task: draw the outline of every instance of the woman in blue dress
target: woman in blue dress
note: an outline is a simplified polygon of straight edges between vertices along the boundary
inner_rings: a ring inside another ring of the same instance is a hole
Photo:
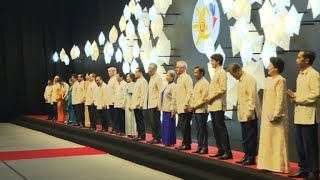
[[[73,83],[74,83],[71,77],[69,80],[70,87],[67,93],[65,108],[66,116],[66,123],[67,125],[72,124],[75,122],[75,118],[74,111],[72,104],[72,95]]]

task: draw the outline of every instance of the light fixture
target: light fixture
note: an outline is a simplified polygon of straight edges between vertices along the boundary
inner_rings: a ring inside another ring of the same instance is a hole
[[[158,13],[154,5],[149,9],[149,20],[152,21],[155,19],[158,14]]]
[[[93,61],[97,61],[99,54],[99,49],[97,44],[96,41],[93,41],[91,48],[92,46],[92,55],[91,56]]]
[[[129,62],[123,62],[122,66],[122,70],[124,74],[130,73],[130,66]]]
[[[130,0],[128,7],[129,8],[129,12],[132,14],[134,14],[136,6],[135,1],[134,0]]]
[[[138,20],[142,15],[142,9],[139,3],[137,3],[135,8],[134,15],[136,20]]]
[[[75,53],[76,50],[75,45],[74,45],[71,50],[70,53],[71,58],[72,60],[76,59],[76,51]]]
[[[70,61],[70,60],[67,54],[66,53],[64,60],[65,65],[69,65]]]
[[[128,38],[132,38],[135,34],[135,29],[132,21],[130,20],[132,19],[130,19],[127,24],[126,29],[126,37]]]
[[[120,19],[119,24],[120,32],[122,32],[126,29],[127,23],[126,25],[126,21],[123,15],[122,15]]]
[[[120,48],[118,48],[116,52],[115,59],[116,57],[116,62],[119,63],[123,62],[122,61],[122,56],[123,58],[122,53],[122,52]]]
[[[131,17],[131,15],[128,5],[125,5],[125,7],[123,13],[124,16],[126,20],[129,20]]]
[[[113,24],[113,26],[110,31],[109,36],[109,40],[111,44],[115,43],[117,41],[118,37],[118,32],[115,26]]]
[[[86,56],[88,57],[92,55],[92,49],[90,41],[88,40],[85,45],[85,48],[84,48]]]
[[[64,59],[66,55],[66,53],[63,47],[60,52],[60,59],[63,63],[64,61]]]
[[[156,16],[151,22],[151,28],[153,35],[153,39],[154,39],[160,35],[160,34],[163,30],[163,20],[161,15],[156,15]]]
[[[75,49],[75,56],[76,58],[80,57],[80,50],[78,46],[76,44]]]
[[[137,41],[136,41],[133,46],[133,47],[132,51],[133,55],[134,58],[138,58],[140,53],[140,48]]]
[[[131,72],[134,73],[135,71],[139,66],[136,60],[137,59],[134,59],[131,64]]]

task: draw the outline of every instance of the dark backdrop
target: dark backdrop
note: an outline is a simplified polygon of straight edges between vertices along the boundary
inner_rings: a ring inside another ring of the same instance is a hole
[[[99,33],[103,31],[107,38],[113,24],[117,27],[125,5],[130,0],[72,0],[68,1],[58,0],[49,0],[45,1],[35,0],[26,1],[20,0],[1,0],[0,5],[0,78],[1,86],[0,90],[1,114],[0,112],[1,121],[5,121],[6,117],[22,114],[40,114],[44,112],[43,92],[47,80],[57,74],[67,80],[71,72],[77,73],[94,72],[102,76],[107,81],[106,69],[112,65],[121,70],[121,63],[117,64],[113,58],[110,65],[106,65],[103,58],[102,49],[98,61],[94,62],[85,56],[83,51],[86,40],[97,41]],[[193,12],[197,0],[173,0],[173,4],[169,9],[168,14],[164,20],[165,25],[164,30],[172,45],[170,64],[165,66],[166,69],[173,69],[173,65],[178,59],[186,60],[189,66],[188,73],[192,74],[192,68],[198,65],[206,67],[208,59],[197,51],[193,43],[191,27]],[[320,45],[317,39],[320,30],[319,23],[320,17],[313,21],[311,11],[306,9],[308,1],[291,0],[299,12],[305,13],[299,35],[291,39],[290,51],[285,51],[278,49],[278,55],[286,61],[286,69],[283,74],[288,83],[288,88],[295,89],[295,82],[298,72],[295,62],[298,49],[310,49],[320,55]],[[234,25],[234,20],[227,20],[226,16],[223,14],[220,1],[219,2],[221,22],[220,27],[220,34],[216,46],[220,43],[226,54],[225,67],[232,62],[242,63],[239,56],[232,57],[229,30],[229,26]],[[53,63],[52,56],[55,51],[59,52],[63,47],[69,55],[70,50],[75,43],[82,50],[79,60],[71,61],[69,67],[60,62]],[[232,146],[239,150],[240,130],[239,124],[234,116],[232,120],[227,120]],[[252,13],[252,21],[261,35],[263,33],[259,21],[259,14],[257,10],[261,5],[254,3]],[[290,146],[293,147],[293,106],[289,102],[290,135]],[[141,0],[142,8],[151,6],[151,0]],[[319,70],[320,61],[318,56],[313,67]],[[294,150],[289,153],[294,154]]]

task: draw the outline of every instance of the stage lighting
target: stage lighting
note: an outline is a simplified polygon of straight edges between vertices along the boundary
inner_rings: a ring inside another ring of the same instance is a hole
[[[100,46],[104,45],[105,41],[105,36],[103,32],[101,30],[101,34],[100,32],[98,39],[99,43]]]
[[[57,62],[59,59],[58,53],[56,52],[54,53],[52,58],[54,62]]]
[[[92,55],[92,47],[90,41],[88,40],[85,45],[85,48],[84,48],[86,56],[88,57]]]

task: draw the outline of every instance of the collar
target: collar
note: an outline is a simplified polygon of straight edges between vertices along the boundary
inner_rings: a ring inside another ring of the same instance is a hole
[[[243,72],[243,73],[241,77],[240,76],[239,81],[242,81],[245,77],[247,73],[244,71]]]
[[[304,75],[308,74],[308,73],[312,68],[312,66],[309,66],[309,67],[302,71],[300,71],[300,74]]]

